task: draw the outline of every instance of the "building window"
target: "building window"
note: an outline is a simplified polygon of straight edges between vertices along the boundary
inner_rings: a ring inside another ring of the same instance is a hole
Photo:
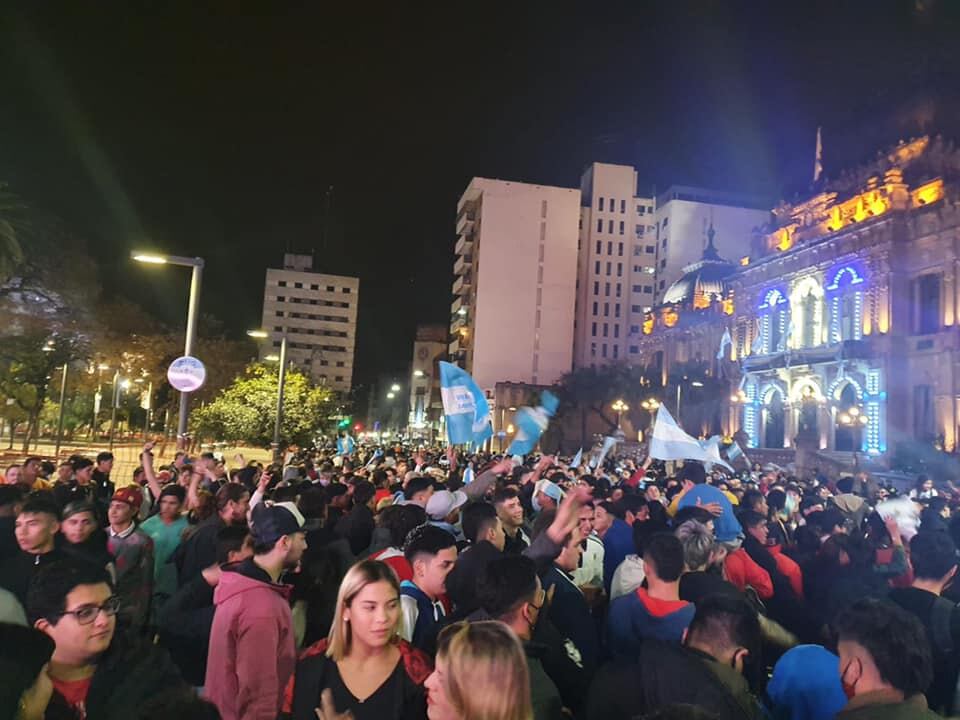
[[[601,265],[600,261],[596,261],[595,264],[595,274],[599,276],[601,269]]]
[[[596,349],[597,345],[594,341],[594,343],[591,343],[591,351],[590,349],[591,356],[596,356]]]
[[[617,265],[617,276],[620,277],[622,276],[623,264],[618,262]]]
[[[667,239],[665,236],[662,241],[661,246],[665,249],[667,245]]]
[[[643,292],[646,293],[652,293],[653,291],[653,286],[646,285],[644,286],[643,287]]]
[[[653,206],[647,206],[647,212],[651,214],[653,213]]]
[[[596,245],[596,254],[598,255],[602,253],[602,242],[597,240]]]
[[[614,332],[614,338],[619,338],[619,324],[615,324],[613,328]]]
[[[608,297],[610,296],[610,283],[608,282],[606,283],[605,284],[605,296]]]
[[[335,381],[339,382],[343,382],[344,381],[344,377],[342,376],[335,376]]]
[[[603,326],[603,337],[608,337],[608,333],[609,327],[608,323],[604,323]]]
[[[330,292],[334,292],[335,291],[335,287],[333,286],[327,286],[326,289],[326,291]]]
[[[631,308],[631,312],[636,313],[642,313],[644,308],[638,305],[632,305]]]
[[[621,297],[621,287],[622,287],[620,283],[616,283],[616,296],[617,298]]]
[[[604,314],[603,312],[604,317],[609,317],[609,303],[607,302],[608,303],[604,303]]]
[[[603,358],[607,358],[607,345],[603,344],[601,349],[603,353],[601,353]]]
[[[665,269],[666,265],[666,259],[664,259],[660,261],[660,270]]]
[[[595,280],[593,287],[593,295],[598,296],[600,291],[599,288],[599,282]]]
[[[343,361],[337,361],[336,363],[336,367],[343,367],[345,366],[345,362]]]
[[[644,236],[645,229],[644,225],[636,225],[635,228],[635,234],[640,237]]]
[[[286,300],[285,296],[278,296],[277,299],[278,302],[285,302]]]
[[[639,326],[635,325],[631,325],[630,328],[630,334],[634,335],[639,333]]]
[[[597,324],[598,323],[595,322],[591,323],[591,335],[596,338],[597,332]]]
[[[281,287],[287,287],[287,281],[283,280],[281,280],[278,282],[278,286]]]
[[[644,215],[646,210],[645,206],[641,205],[637,206],[637,214],[641,216],[643,216]]]
[[[625,229],[625,225],[624,221],[620,221],[619,224],[619,235],[624,235]]]
[[[295,282],[294,284],[294,288],[298,289],[302,289],[303,285],[299,282]]]
[[[625,199],[621,199],[620,204],[620,210],[621,214],[625,214],[626,203]]]
[[[599,212],[604,210],[604,198],[599,196],[598,201],[598,208]]]
[[[612,269],[612,263],[607,261],[606,266],[606,274],[607,276],[611,275]]]
[[[598,312],[598,302],[594,301],[592,307],[592,316],[596,316]]]
[[[347,287],[346,287],[341,291],[346,294],[352,293],[351,292],[351,288]]]
[[[634,257],[639,256],[642,254],[643,250],[642,246],[636,245],[638,246],[634,246],[633,253]]]
[[[541,206],[541,216],[542,218],[546,218],[547,214],[547,201],[543,199]]]
[[[597,222],[597,233],[602,233],[603,226],[603,222],[602,219],[598,219]]]
[[[628,351],[632,354],[638,354],[639,351],[638,346],[630,346]]]
[[[620,309],[621,307],[619,303],[616,303],[614,307],[615,313],[615,317],[618,318],[620,317]]]
[[[664,229],[667,227],[669,218],[664,218],[662,222],[662,223],[661,227]]]
[[[624,243],[620,242],[619,244],[618,242],[618,257],[622,257],[624,253]]]
[[[608,232],[609,234],[613,234],[614,230],[614,221],[609,219],[608,224]]]
[[[643,291],[643,289],[641,285],[633,285],[632,288],[632,292],[637,293],[639,293]]]
[[[319,290],[319,286],[315,284],[311,284],[310,287],[310,289],[314,291],[318,291]]]
[[[607,243],[607,252],[608,256],[613,254],[613,245],[612,241]]]
[[[642,272],[643,268],[643,266],[639,265],[634,265],[633,267],[633,271],[634,273],[638,273]]]
[[[612,355],[613,359],[618,359],[618,354],[619,346],[617,345],[613,345],[612,351]]]
[[[665,281],[661,280],[659,283],[659,289],[662,290],[664,289],[665,285]]]
[[[940,291],[940,275],[931,273],[919,277],[914,280],[913,296],[916,308],[914,313],[915,323],[915,334],[930,334],[939,332],[941,328]]]
[[[283,317],[284,315],[284,311],[276,311],[275,313],[276,317]]]
[[[656,250],[656,249],[655,245],[647,245],[645,248],[647,254],[654,254]]]

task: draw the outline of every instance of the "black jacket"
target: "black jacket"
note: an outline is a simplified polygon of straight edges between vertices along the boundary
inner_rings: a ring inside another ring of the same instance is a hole
[[[173,561],[177,567],[178,587],[182,587],[200,575],[203,570],[216,564],[217,534],[227,524],[218,516],[213,516],[196,527],[194,531],[177,548],[172,557]]]
[[[720,720],[750,720],[760,717],[758,704],[750,694],[745,680],[734,670],[717,662],[705,654],[680,646],[646,639],[640,653],[635,662],[627,664],[608,664],[598,671],[588,699],[586,716],[587,720],[610,720],[643,716],[669,704],[688,704],[707,709]]]
[[[184,585],[161,606],[158,618],[160,644],[165,647],[187,682],[194,686],[204,686],[210,634],[215,612],[213,600],[214,589],[201,574]]]
[[[23,606],[27,607],[26,598],[31,580],[38,567],[63,559],[64,555],[62,551],[55,547],[51,552],[40,555],[36,555],[19,550],[17,554],[7,559],[0,567],[0,586],[14,594]]]
[[[375,526],[373,513],[366,505],[358,504],[351,509],[350,513],[339,520],[335,528],[336,537],[346,539],[349,543],[351,551],[356,557],[363,553],[370,545]]]
[[[127,641],[120,633],[116,633],[112,645],[98,662],[85,703],[87,716],[91,720],[130,720],[143,703],[161,694],[188,688],[164,648],[142,641]],[[56,690],[46,710],[45,720],[75,720],[76,716]]]

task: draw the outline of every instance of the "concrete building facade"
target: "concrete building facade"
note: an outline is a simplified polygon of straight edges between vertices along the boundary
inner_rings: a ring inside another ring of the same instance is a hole
[[[449,352],[451,360],[470,372],[480,387],[491,393],[499,381],[551,385],[572,368],[580,199],[578,190],[474,177],[458,202],[456,256],[452,294]]]
[[[440,393],[438,362],[446,359],[448,343],[448,329],[442,325],[419,325],[416,329],[416,334],[411,362],[409,394],[409,418],[408,422],[411,436],[427,439],[432,439],[439,428],[440,419],[443,414]]]
[[[359,278],[313,272],[313,255],[284,254],[283,268],[267,270],[264,293],[262,328],[270,334],[268,340],[260,345],[260,358],[279,354],[282,338],[286,333],[288,361],[312,377],[314,381],[324,383],[335,391],[346,393],[351,390],[354,359],[359,291]]]
[[[656,265],[654,251],[654,200],[637,196],[637,174],[633,167],[594,162],[581,177],[581,197],[574,363],[578,368],[627,360],[631,337],[638,334],[644,310],[653,305]]]

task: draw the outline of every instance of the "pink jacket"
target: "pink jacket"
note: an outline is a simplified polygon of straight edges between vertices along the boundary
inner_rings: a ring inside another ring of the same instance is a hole
[[[296,652],[289,599],[290,587],[271,583],[265,572],[248,559],[234,571],[223,572],[214,594],[215,614],[210,636],[209,654],[205,682],[205,696],[219,708],[223,720],[276,720],[281,707],[283,692],[295,669]]]

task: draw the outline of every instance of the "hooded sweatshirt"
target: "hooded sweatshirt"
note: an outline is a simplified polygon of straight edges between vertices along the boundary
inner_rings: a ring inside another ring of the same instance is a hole
[[[680,644],[684,632],[693,618],[696,606],[683,600],[673,601],[658,599],[650,596],[645,588],[640,587],[634,592],[620,597],[611,602],[607,622],[607,627],[610,651],[617,656],[635,657],[644,640],[650,638],[666,642]]]
[[[290,586],[272,583],[270,576],[251,559],[240,564],[235,571],[224,571],[214,594],[215,614],[211,633],[205,687],[206,697],[217,706],[224,720],[275,720],[280,710],[283,692],[295,669],[296,651],[289,600]]]

